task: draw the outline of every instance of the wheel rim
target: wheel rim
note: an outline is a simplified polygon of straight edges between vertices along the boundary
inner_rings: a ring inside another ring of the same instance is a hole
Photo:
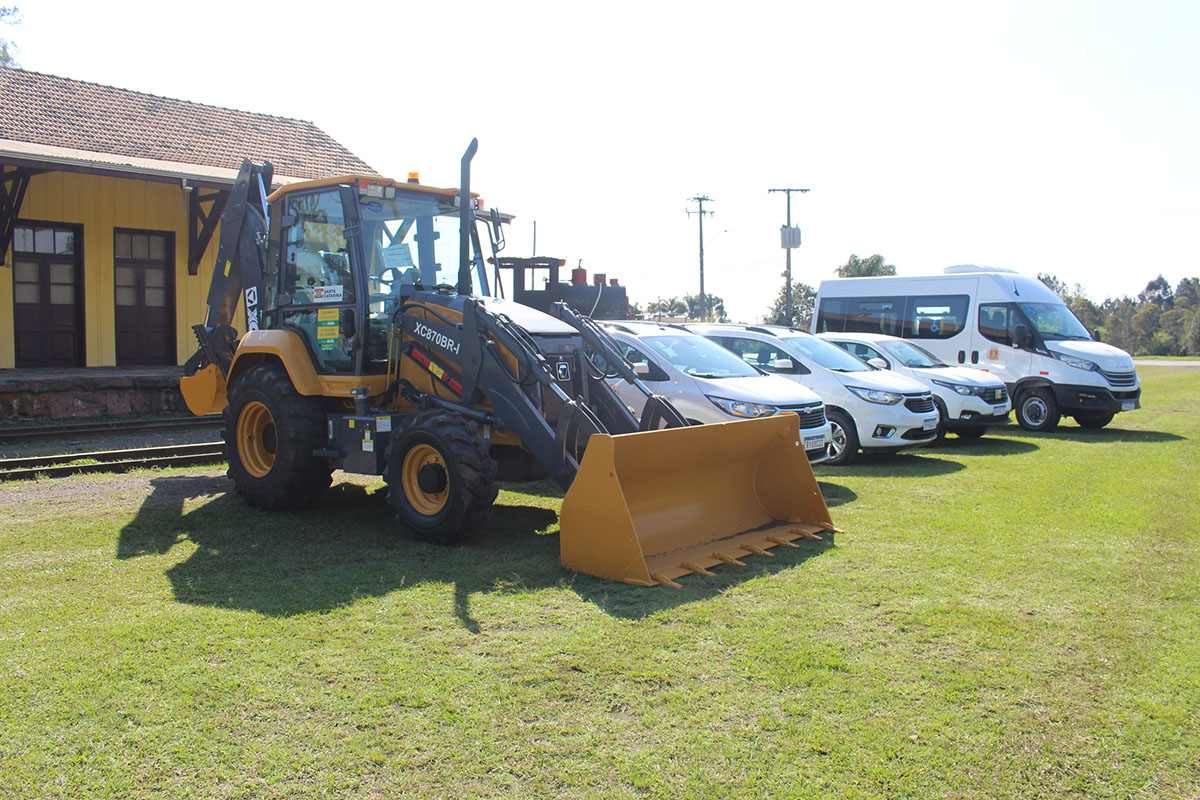
[[[404,492],[410,503],[417,512],[425,516],[432,516],[440,512],[447,504],[449,478],[446,463],[437,449],[427,444],[418,444],[411,448],[405,455],[402,471]]]
[[[1048,409],[1045,401],[1038,397],[1034,397],[1027,399],[1023,406],[1023,415],[1028,422],[1035,425],[1040,424],[1045,421],[1048,415]]]
[[[238,455],[243,466],[250,475],[257,478],[265,477],[274,467],[276,455],[276,433],[273,417],[266,405],[258,401],[252,401],[244,407],[238,419],[237,432]]]
[[[838,458],[846,449],[846,434],[844,429],[837,422],[831,422],[831,442],[832,458]]]

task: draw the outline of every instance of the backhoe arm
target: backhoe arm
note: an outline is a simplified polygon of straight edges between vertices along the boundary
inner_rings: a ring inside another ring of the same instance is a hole
[[[245,299],[247,330],[258,330],[261,319],[259,299],[267,252],[267,197],[273,177],[273,167],[268,161],[258,165],[247,159],[243,161],[222,217],[218,251],[207,301],[208,308],[205,323],[192,326],[200,348],[185,364],[185,375],[190,376],[212,363],[219,368],[223,377],[227,377],[237,341],[237,331],[231,326],[239,301]]]

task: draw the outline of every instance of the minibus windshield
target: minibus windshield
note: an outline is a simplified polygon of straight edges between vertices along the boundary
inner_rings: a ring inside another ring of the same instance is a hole
[[[1044,340],[1077,340],[1090,341],[1092,338],[1084,325],[1077,319],[1066,305],[1059,303],[1041,303],[1023,302],[1018,305]]]

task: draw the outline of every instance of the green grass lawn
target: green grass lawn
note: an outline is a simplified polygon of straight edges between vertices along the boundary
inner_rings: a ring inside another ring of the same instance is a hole
[[[255,513],[229,494],[221,469],[178,470],[0,485],[0,797],[123,798],[491,797],[698,798],[1197,798],[1200,785],[1200,370],[1144,367],[1144,407],[1095,432],[1065,423],[1056,434],[1035,436],[1010,426],[974,443],[956,440],[907,455],[862,459],[846,469],[818,468],[818,477],[841,535],[684,582],[683,590],[636,588],[566,572],[558,562],[556,511],[562,497],[550,486],[506,492],[484,534],[467,546],[445,549],[414,543],[397,534],[377,480],[342,483],[311,513]]]

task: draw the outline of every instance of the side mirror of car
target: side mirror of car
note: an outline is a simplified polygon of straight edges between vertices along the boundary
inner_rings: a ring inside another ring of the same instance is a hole
[[[868,359],[866,363],[875,368],[881,370],[885,370],[889,369],[889,363],[880,357],[874,357],[869,359]]]
[[[1092,332],[1093,339],[1098,342],[1102,341],[1101,332],[1100,328],[1095,328]]]
[[[646,362],[638,362],[633,364],[633,370],[636,376],[640,378],[647,378],[651,373],[650,365]]]
[[[771,366],[775,371],[784,372],[791,372],[795,370],[795,364],[790,358],[777,358],[772,362]]]
[[[1029,344],[1029,332],[1027,327],[1022,324],[1017,324],[1013,329],[1013,345],[1020,349],[1026,349]]]

